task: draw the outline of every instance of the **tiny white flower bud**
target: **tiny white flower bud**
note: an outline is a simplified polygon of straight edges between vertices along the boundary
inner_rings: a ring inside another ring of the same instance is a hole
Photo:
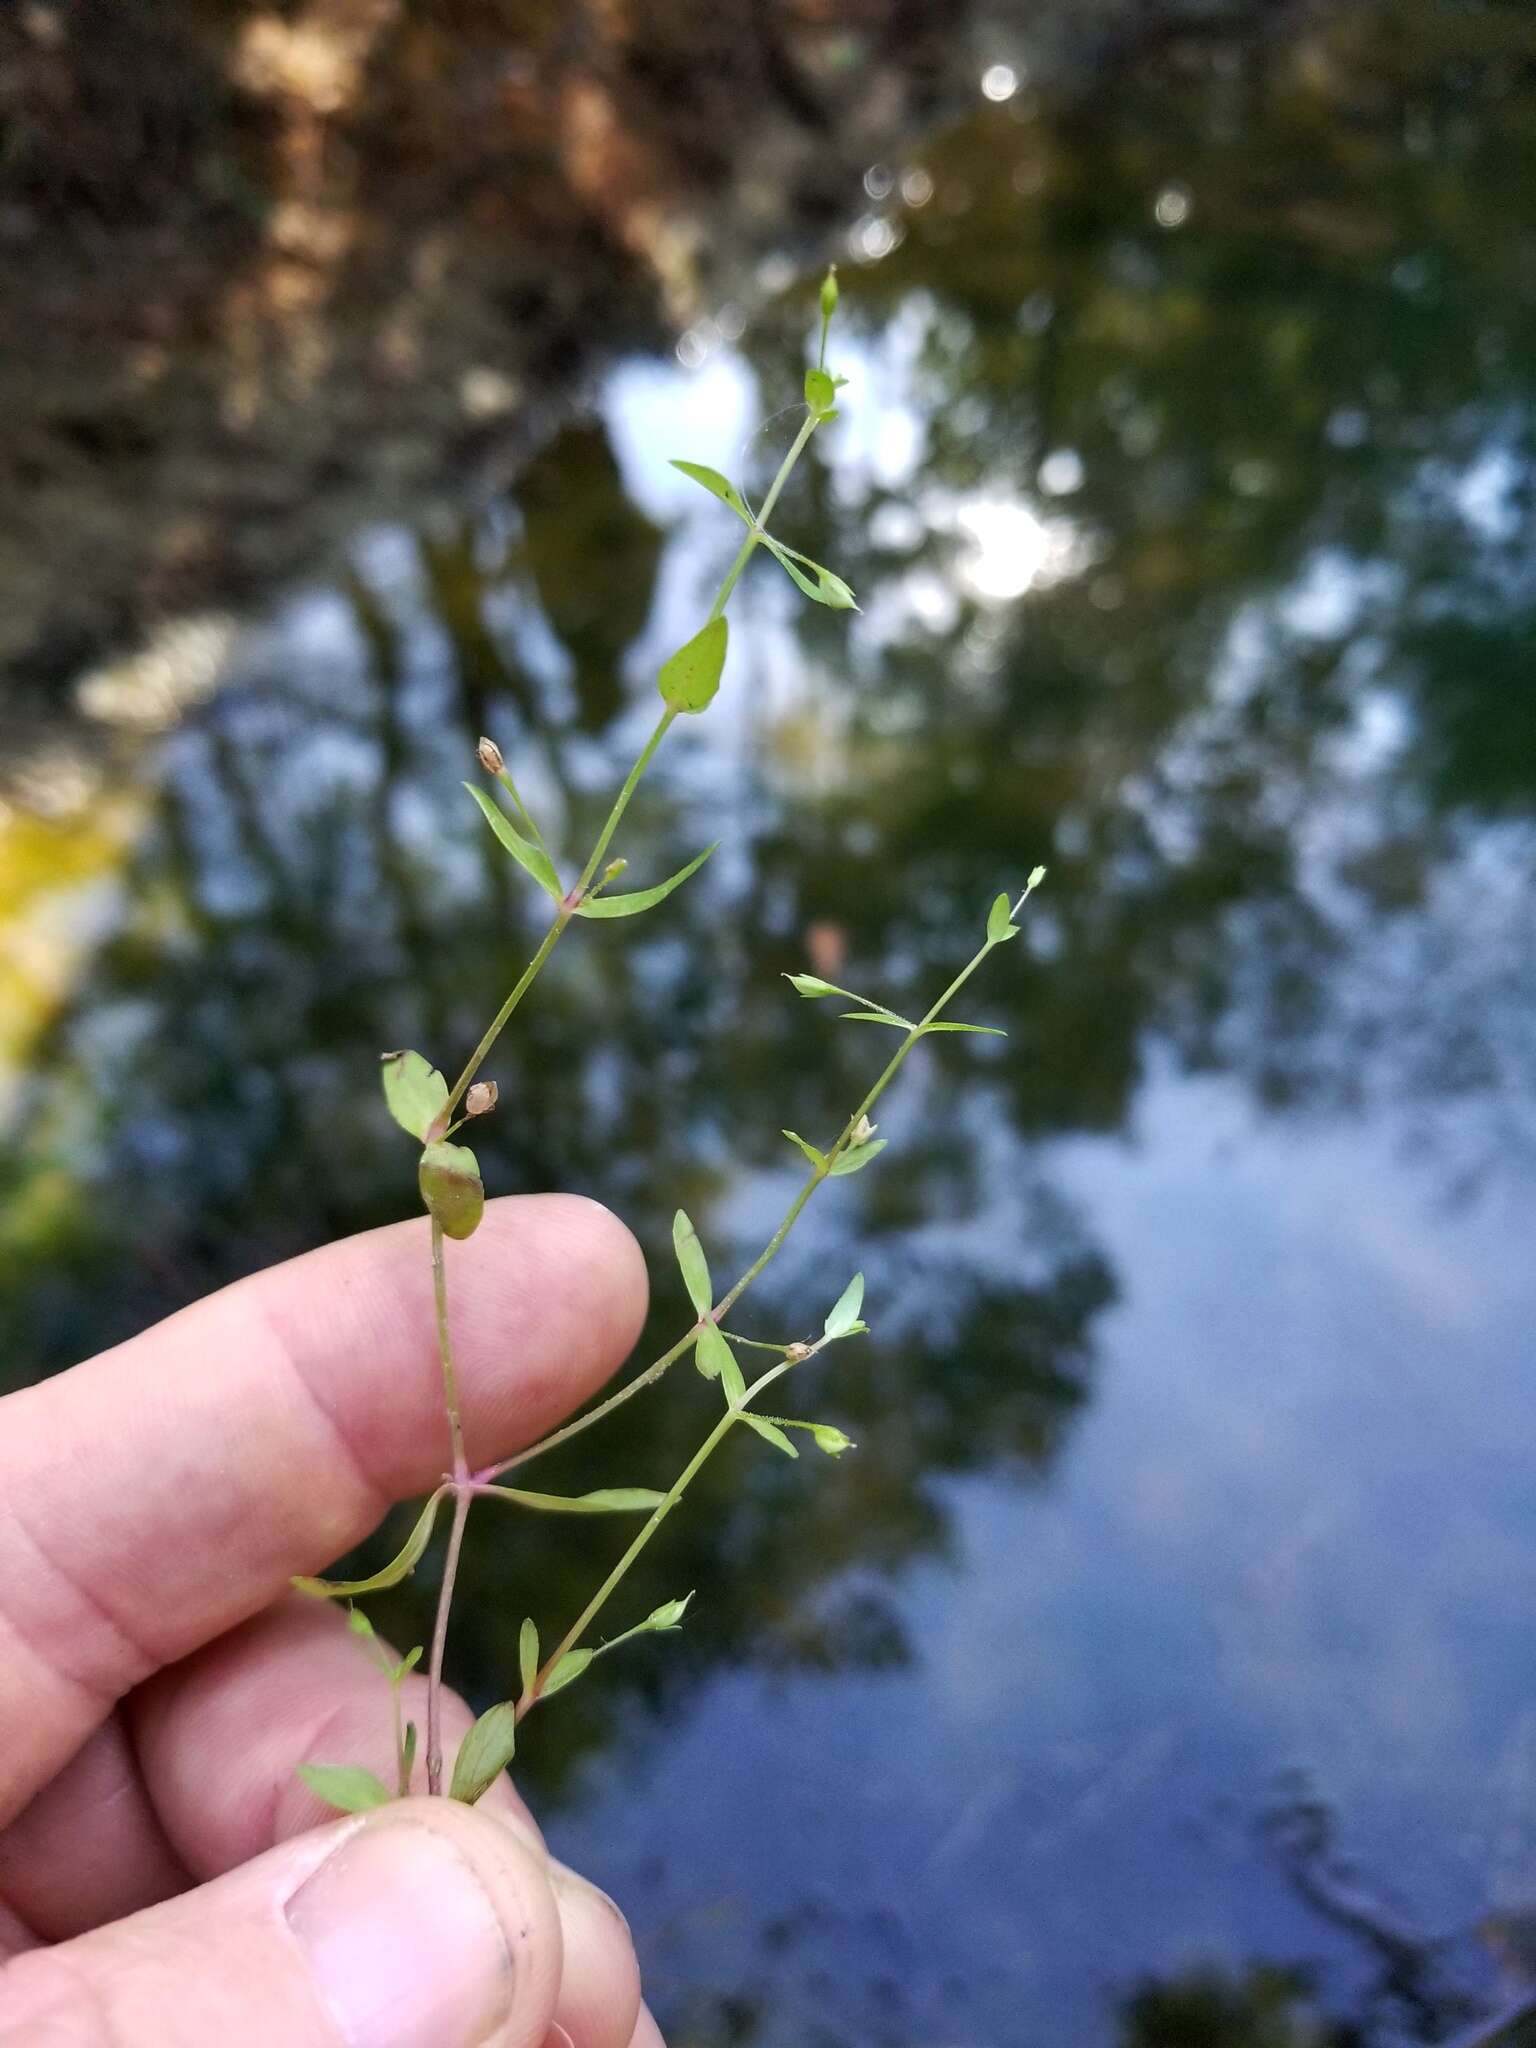
[[[871,1141],[878,1126],[870,1121],[867,1115],[862,1115],[855,1126],[849,1142],[853,1145],[864,1145]]]

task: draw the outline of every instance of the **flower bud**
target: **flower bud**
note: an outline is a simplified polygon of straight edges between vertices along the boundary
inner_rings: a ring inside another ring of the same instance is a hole
[[[862,1115],[851,1134],[850,1144],[862,1146],[869,1143],[878,1127],[866,1115]]]
[[[487,1114],[496,1107],[499,1097],[498,1084],[494,1081],[479,1081],[470,1087],[465,1098],[465,1111],[467,1116],[473,1118]]]
[[[503,755],[496,743],[488,737],[481,737],[477,749],[478,759],[486,771],[493,776],[499,776],[504,770],[505,764]]]
[[[823,321],[830,321],[836,310],[839,300],[839,292],[836,280],[836,265],[830,265],[820,289],[820,308]]]
[[[811,1346],[799,1341],[791,1343],[785,1347],[785,1359],[791,1362],[798,1362],[802,1361],[811,1355]]]
[[[626,871],[628,864],[627,859],[620,857],[610,862],[605,869],[602,878],[604,885],[618,878]]]

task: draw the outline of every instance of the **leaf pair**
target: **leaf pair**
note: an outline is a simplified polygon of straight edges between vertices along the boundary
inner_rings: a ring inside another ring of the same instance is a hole
[[[681,1208],[675,1213],[673,1231],[674,1247],[686,1290],[702,1323],[695,1344],[695,1364],[705,1379],[719,1379],[731,1408],[739,1408],[745,1399],[745,1385],[741,1370],[724,1335],[711,1318],[713,1291],[707,1260],[695,1226]]]
[[[498,804],[476,785],[464,784],[486,818],[499,842],[560,906],[566,903],[565,893],[551,861],[543,851],[521,835]],[[644,890],[619,894],[587,894],[574,907],[576,914],[587,918],[612,919],[640,914],[660,903],[695,872],[717,847],[716,841],[664,882]]]
[[[731,508],[809,599],[835,609],[858,609],[853,592],[843,579],[798,551],[790,549],[760,528],[738,489],[722,473],[703,465],[676,460],[671,464]],[[839,380],[820,370],[807,372],[807,400],[820,418],[828,417]],[[670,659],[667,669],[699,645],[708,628]],[[698,709],[702,705],[678,704],[677,709]],[[673,700],[664,684],[662,694],[670,704]],[[812,398],[812,379],[819,380],[816,385],[817,398]],[[721,661],[725,651],[721,642]]]

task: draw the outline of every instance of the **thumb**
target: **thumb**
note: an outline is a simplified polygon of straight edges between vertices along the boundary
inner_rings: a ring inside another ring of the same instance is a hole
[[[194,1891],[59,1946],[22,1955],[0,1974],[0,2048],[265,2048],[538,2048],[550,2033],[562,1969],[560,1922],[554,1897],[537,1853],[494,1820],[446,1799],[417,1799],[301,1837]]]

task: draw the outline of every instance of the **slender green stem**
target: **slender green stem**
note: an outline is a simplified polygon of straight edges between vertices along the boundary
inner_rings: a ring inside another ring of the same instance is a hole
[[[669,705],[663,711],[623,784],[587,860],[573,894],[579,898],[589,886],[643,775],[678,714]]]
[[[765,1373],[746,1391],[741,1408],[728,1408],[700,1445],[654,1511],[542,1666],[529,1693],[518,1702],[517,1715],[519,1721],[538,1702],[542,1686],[561,1659],[577,1646],[700,1471],[759,1394],[802,1360],[785,1360]],[[805,1357],[813,1356],[822,1345],[808,1347]]]
[[[711,621],[722,614],[739,578],[756,547],[762,542],[762,532],[777,503],[788,478],[820,422],[817,415],[809,414],[801,426],[795,440],[787,452],[758,512],[756,527],[748,533],[720,587],[709,615]]]
[[[978,969],[997,942],[988,939],[925,1014],[907,1031],[888,1063],[846,1123],[821,1168],[813,1168],[762,1251],[711,1310],[709,1318],[718,1324],[779,1252],[815,1191],[830,1175],[834,1162],[849,1146],[861,1122],[889,1086],[919,1040]],[[694,1344],[701,1324],[695,1324],[644,1369],[604,1400],[524,1450],[473,1475],[479,1481],[491,1480],[526,1464],[593,1426],[657,1381]]]

